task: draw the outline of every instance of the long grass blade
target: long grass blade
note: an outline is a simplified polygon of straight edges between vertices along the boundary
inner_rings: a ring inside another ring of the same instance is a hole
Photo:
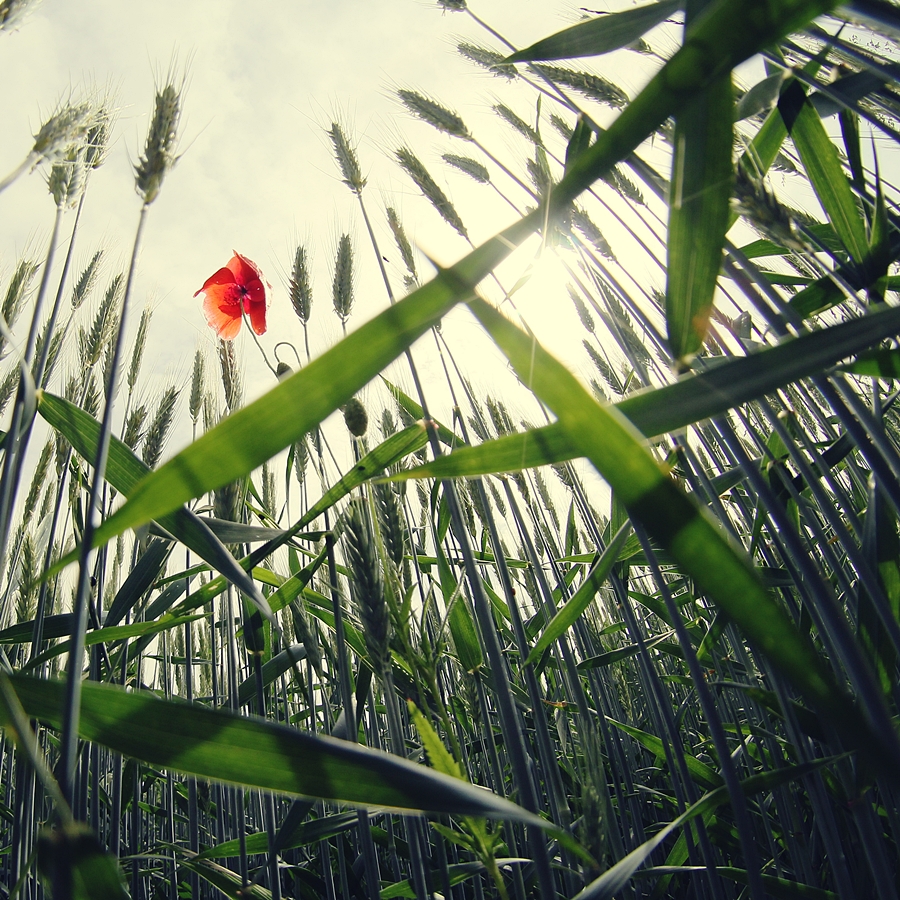
[[[247,785],[282,793],[310,796],[353,804],[507,819],[541,825],[541,820],[512,803],[489,792],[409,762],[349,742],[320,737],[262,721],[244,718],[225,710],[214,710],[176,701],[163,701],[147,693],[131,693],[109,685],[83,684],[80,732],[81,737],[145,762],[205,778]],[[27,714],[57,728],[60,722],[64,686],[54,681],[15,676],[10,678]]]

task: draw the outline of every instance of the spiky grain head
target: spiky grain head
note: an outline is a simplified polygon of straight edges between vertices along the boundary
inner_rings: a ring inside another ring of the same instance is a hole
[[[205,355],[199,348],[195,353],[192,371],[191,385],[189,401],[189,411],[192,421],[196,427],[199,420],[202,408],[205,384]]]
[[[4,412],[19,382],[19,375],[20,369],[16,364],[7,374],[0,383],[0,415]]]
[[[584,209],[574,204],[571,213],[571,220],[573,224],[601,255],[609,259],[615,259],[610,246],[600,230],[590,218]]]
[[[461,117],[432,99],[415,91],[406,89],[398,89],[397,95],[409,111],[419,118],[438,130],[467,141],[472,140],[471,135]]]
[[[86,368],[96,365],[99,361],[104,348],[116,321],[124,286],[124,276],[120,273],[113,278],[100,305],[89,329],[80,331],[80,345],[82,365]]]
[[[135,451],[144,434],[143,427],[148,415],[148,410],[144,404],[140,404],[131,410],[126,420],[122,436],[123,443],[133,451]]]
[[[397,424],[390,409],[386,408],[382,410],[380,425],[383,438],[386,439],[397,432]]]
[[[243,485],[239,482],[231,482],[214,491],[213,510],[215,517],[234,522],[240,521],[241,512],[243,504]]]
[[[342,519],[344,526],[344,543],[350,575],[350,590],[362,625],[365,642],[373,670],[380,678],[390,669],[390,618],[384,591],[382,570],[368,520],[356,504],[352,504],[346,515]]]
[[[570,88],[591,99],[617,109],[623,108],[628,102],[628,96],[617,86],[605,79],[597,75],[580,71],[575,71],[555,66],[539,65],[530,65],[529,69],[546,78],[555,84]]]
[[[158,463],[173,423],[177,401],[181,391],[173,386],[169,386],[163,393],[148,427],[145,436],[142,455],[144,462],[151,468],[155,468]]]
[[[493,76],[504,77],[511,80],[517,77],[518,73],[514,65],[503,62],[505,58],[503,54],[486,47],[462,41],[457,47],[458,52],[466,58],[489,71]]]
[[[47,118],[35,136],[31,154],[38,161],[46,159],[53,161],[66,153],[71,145],[83,142],[95,118],[95,107],[90,101],[86,100],[64,102]]]
[[[388,223],[394,237],[397,246],[407,270],[413,279],[418,279],[416,267],[411,245],[405,233],[405,231],[394,208],[388,206],[387,211]]]
[[[38,269],[38,264],[28,259],[23,259],[18,262],[15,270],[10,278],[0,311],[8,327],[12,328],[22,311],[31,284]],[[0,347],[4,341],[0,337]]]
[[[153,114],[145,145],[144,152],[135,166],[135,182],[137,192],[145,204],[150,204],[157,197],[165,176],[177,160],[176,152],[178,137],[178,128],[181,116],[184,79],[177,83],[173,79],[161,89],[157,90]]]
[[[295,635],[297,640],[303,645],[307,652],[307,659],[321,678],[322,674],[322,654],[319,641],[313,633],[306,615],[299,601],[295,600],[290,604],[291,616]]]
[[[218,350],[224,394],[228,410],[232,411],[241,405],[243,397],[243,384],[234,346],[234,342],[220,340]]]
[[[428,199],[443,218],[464,238],[468,237],[465,227],[452,204],[431,176],[418,158],[407,147],[401,147],[394,153],[400,165],[412,179],[423,194]]]
[[[490,417],[498,436],[501,437],[515,432],[515,426],[504,403],[488,395],[485,401]]]
[[[74,207],[77,202],[84,183],[85,168],[84,161],[84,148],[73,143],[65,152],[60,159],[53,164],[47,179],[48,189],[57,207],[62,208],[67,206]]]
[[[538,132],[510,108],[503,104],[495,104],[492,108],[497,115],[509,124],[518,132],[533,143],[537,145],[543,146],[543,142]]]
[[[152,310],[148,305],[142,312],[135,338],[126,379],[129,393],[133,392],[139,375],[146,344],[149,326],[152,315]]]
[[[574,128],[570,125],[561,117],[555,113],[550,113],[550,119],[551,125],[555,128],[566,141],[570,141],[574,133]]]
[[[596,326],[593,318],[585,303],[570,284],[567,288],[568,293],[575,307],[580,320],[582,324],[588,332],[594,333]]]
[[[738,165],[735,170],[734,203],[737,212],[749,219],[762,233],[777,243],[790,249],[803,251],[805,247],[795,228],[792,216],[767,186],[763,179],[754,177],[744,165]]]
[[[367,181],[362,175],[356,150],[350,143],[341,125],[333,122],[331,128],[327,133],[331,140],[337,162],[342,174],[344,183],[356,193],[360,195]]]
[[[82,409],[90,415],[96,417],[100,404],[100,394],[95,376],[93,371],[89,371],[85,381],[82,404]]]
[[[535,157],[526,159],[526,167],[538,194],[542,197],[548,196],[553,188],[554,181],[546,154],[542,147],[535,145]]]
[[[399,572],[402,567],[406,551],[406,533],[397,493],[392,484],[388,483],[375,483],[372,487],[375,507],[385,549],[389,557]]]
[[[50,336],[40,381],[39,387],[46,387],[52,375],[54,369],[60,358],[65,334],[62,329],[55,329]],[[47,319],[36,341],[32,367],[32,376],[38,381],[39,371],[50,329],[51,320]]]
[[[471,158],[448,153],[442,155],[442,159],[448,164],[464,173],[477,182],[482,184],[486,184],[490,183],[490,174],[487,168],[476,160]]]
[[[24,506],[22,520],[26,522],[30,520],[34,512],[41,491],[45,482],[53,450],[53,441],[49,440],[43,447],[34,472]]]
[[[299,243],[294,254],[289,285],[289,295],[292,307],[296,315],[305,326],[311,317],[312,298],[311,282],[306,248]]]
[[[71,301],[72,310],[78,309],[90,294],[94,287],[99,274],[100,266],[103,254],[103,250],[97,250],[94,254],[91,260],[79,277],[74,286]]]
[[[350,316],[354,300],[354,284],[353,251],[351,239],[348,234],[342,234],[338,242],[333,283],[333,308],[344,324]]]
[[[274,472],[272,471],[267,460],[263,465],[261,474],[262,494],[261,498],[263,509],[273,521],[277,514],[277,498]]]
[[[361,437],[365,435],[368,427],[368,416],[364,405],[356,398],[352,398],[343,406],[342,410],[346,426],[350,432],[355,437]]]
[[[299,484],[303,484],[309,459],[309,449],[306,434],[301,439],[294,444],[294,468],[295,476]]]
[[[104,162],[108,153],[110,137],[113,125],[113,113],[109,103],[101,103],[95,110],[94,119],[88,130],[85,141],[85,165],[92,170],[98,169]]]

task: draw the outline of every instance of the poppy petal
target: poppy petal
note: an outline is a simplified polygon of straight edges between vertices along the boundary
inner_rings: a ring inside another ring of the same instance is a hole
[[[235,275],[229,268],[223,267],[208,278],[201,288],[194,294],[195,297],[202,292],[207,291],[208,288],[216,285],[233,284],[235,281]]]
[[[254,278],[245,285],[247,293],[247,299],[251,305],[262,304],[264,307],[266,304],[266,291],[263,283],[259,278]]]
[[[252,280],[261,280],[261,272],[258,266],[252,261],[240,254],[234,251],[234,255],[226,267],[233,273],[233,278],[238,284],[247,287]]]
[[[266,305],[263,301],[262,303],[251,303],[249,309],[249,319],[254,331],[257,335],[261,335],[265,333],[267,328],[266,321]]]
[[[208,304],[212,304],[219,307],[230,305],[235,307],[240,311],[241,291],[240,287],[234,283],[229,283],[225,284],[217,284],[209,285],[204,291],[205,295],[204,304],[204,308]]]
[[[214,295],[208,293],[203,302],[203,310],[209,325],[216,329],[218,336],[224,340],[232,340],[239,332],[242,320],[240,303],[219,302]]]

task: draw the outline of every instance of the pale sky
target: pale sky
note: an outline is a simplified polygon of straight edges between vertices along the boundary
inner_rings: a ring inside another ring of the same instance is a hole
[[[325,132],[335,115],[358,137],[361,166],[369,179],[368,206],[400,294],[402,269],[384,219],[383,206],[395,205],[413,242],[443,263],[455,262],[469,248],[438,216],[389,156],[402,143],[412,148],[455,202],[476,244],[510,222],[515,214],[490,188],[477,186],[439,161],[441,152],[480,156],[471,146],[443,136],[408,115],[392,94],[398,86],[420,90],[460,113],[471,130],[524,177],[524,160],[533,149],[489,110],[499,100],[533,123],[535,92],[486,74],[454,51],[459,38],[500,47],[466,14],[444,12],[432,0],[331,0],[273,0],[253,5],[232,0],[156,0],[152,3],[115,0],[44,0],[14,34],[0,34],[0,100],[5,125],[0,150],[0,178],[22,161],[43,118],[69,90],[77,97],[87,86],[112,87],[120,110],[112,154],[92,180],[74,259],[77,273],[100,244],[110,252],[101,287],[127,263],[139,208],[131,167],[142,147],[153,102],[154,79],[163,79],[173,59],[181,69],[188,62],[180,159],[150,211],[132,304],[131,332],[146,301],[156,308],[144,366],[148,399],[170,379],[187,380],[197,344],[214,349],[214,338],[192,293],[237,250],[257,262],[272,285],[268,332],[260,341],[269,352],[278,340],[302,341],[284,286],[296,238],[306,241],[314,266],[313,352],[336,341],[340,329],[331,305],[331,278],[337,237],[347,230],[355,240],[358,264],[357,305],[348,327],[360,324],[387,304],[353,195],[341,183]],[[43,258],[54,209],[41,169],[21,179],[0,196],[0,276],[4,281],[23,250]],[[471,8],[517,46],[524,46],[578,20],[577,3],[518,0],[472,0]],[[517,296],[536,332],[553,345],[552,334],[568,334],[569,365],[580,366],[581,336],[560,272],[551,273]],[[475,348],[470,376],[497,392],[514,383],[497,351],[479,337],[477,326],[462,312],[455,317],[461,352]],[[632,98],[646,81],[655,62],[626,52],[584,66],[612,78]],[[246,364],[248,399],[272,384],[247,336],[237,341]],[[613,222],[591,211],[618,254],[629,253]],[[503,272],[507,288],[527,268],[531,250]],[[549,104],[543,110],[542,133],[560,153],[565,147],[548,122]],[[529,202],[522,191],[496,176],[521,208]],[[169,451],[188,438],[183,399],[180,431]],[[599,121],[608,121],[612,112],[583,100]],[[438,377],[437,363],[427,350],[417,356]],[[648,280],[662,286],[660,270],[648,267]]]

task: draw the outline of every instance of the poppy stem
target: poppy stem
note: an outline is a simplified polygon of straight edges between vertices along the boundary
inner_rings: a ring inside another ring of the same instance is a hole
[[[242,317],[246,326],[248,331],[256,344],[261,354],[266,365],[273,374],[277,376],[277,372],[270,362],[264,350],[261,345],[255,332],[250,324],[246,311],[242,311]]]

